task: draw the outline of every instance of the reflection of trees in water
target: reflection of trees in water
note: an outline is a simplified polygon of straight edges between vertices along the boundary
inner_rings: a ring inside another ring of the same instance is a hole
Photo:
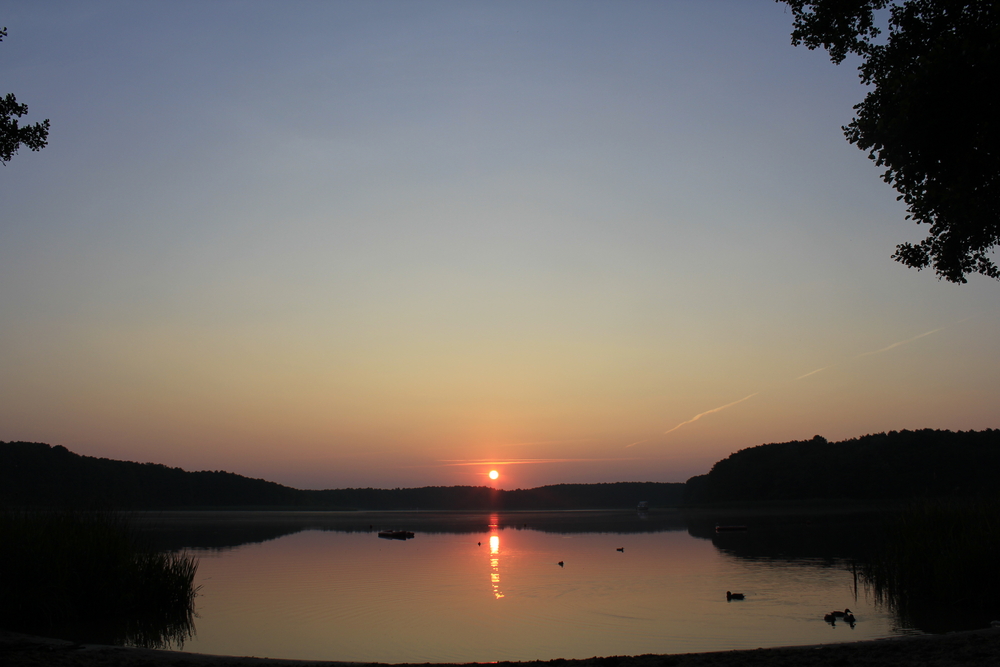
[[[253,512],[236,511],[230,512],[154,512],[136,515],[136,522],[159,549],[174,550],[186,548],[207,549],[228,549],[247,544],[264,542],[306,530],[319,530],[352,533],[376,533],[382,529],[406,530],[418,533],[443,534],[475,534],[498,530],[530,530],[552,533],[647,533],[686,529],[687,524],[683,515],[677,509],[643,512],[616,510],[612,511],[478,512],[297,512],[293,511]]]
[[[185,512],[136,515],[158,548],[170,551],[185,548],[231,548],[244,544],[270,540],[305,530],[372,533],[384,528],[403,529],[426,534],[485,534],[502,539],[503,531],[528,530],[558,534],[608,533],[613,534],[646,533],[685,530],[694,538],[710,540],[719,551],[739,560],[767,562],[809,563],[812,567],[840,568],[861,574],[858,585],[864,595],[864,581],[869,581],[867,593],[896,614],[902,626],[932,631],[982,627],[988,618],[960,602],[945,604],[917,604],[924,596],[899,596],[886,587],[876,588],[870,567],[889,533],[887,526],[901,511],[894,505],[824,505],[723,509],[657,510],[641,513],[633,511],[459,512]],[[938,548],[943,537],[940,527],[954,521],[939,516],[916,530],[928,539],[928,548]],[[938,581],[939,560],[926,559],[931,568],[924,578]],[[747,531],[717,533],[716,525],[746,525]],[[499,555],[491,553],[491,577],[499,577]],[[998,545],[986,548],[984,562],[1000,551]],[[964,543],[953,536],[946,539],[954,545]],[[983,516],[972,523],[984,525],[988,519]],[[964,546],[957,553],[975,551]],[[946,567],[958,571],[964,566]]]
[[[180,646],[193,635],[196,559],[182,552],[160,552],[149,546],[118,514],[103,512],[0,512],[0,593],[0,627],[80,641],[159,648]]]
[[[166,599],[158,595],[141,600],[126,602],[110,614],[49,625],[45,634],[92,643],[162,649],[183,648],[185,642],[195,636],[194,609],[194,599],[196,591],[189,585],[189,596],[183,592],[181,599]],[[186,558],[180,554],[174,554],[174,558]]]
[[[806,561],[817,567],[841,568],[854,576],[855,590],[893,614],[901,627],[916,628],[929,633],[985,628],[1000,611],[1000,606],[991,595],[1000,588],[1000,572],[996,567],[996,556],[1000,551],[1000,504],[993,502],[946,501],[925,502],[905,511],[896,506],[810,514],[803,511],[769,513],[762,510],[694,511],[688,513],[688,531],[693,537],[710,540],[720,552],[745,561],[801,563]],[[716,532],[716,525],[746,525],[747,531]]]
[[[687,513],[688,531],[693,537],[710,540],[722,552],[747,560],[808,560],[827,563],[831,565],[864,560],[876,539],[885,512],[874,508],[865,510],[843,511],[790,512],[772,511],[700,511]],[[747,527],[747,531],[717,532],[715,528],[719,525],[742,525]]]
[[[1000,612],[1000,605],[995,596],[1000,587],[1000,572],[997,568],[997,556],[1000,552],[1000,502],[993,500],[938,500],[919,503],[883,522],[880,539],[861,569],[862,580],[874,599],[894,612],[903,624],[937,632],[984,627]]]

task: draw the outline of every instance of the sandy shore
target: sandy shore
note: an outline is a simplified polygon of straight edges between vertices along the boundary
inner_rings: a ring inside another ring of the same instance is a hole
[[[493,664],[530,667],[543,665],[565,667],[894,667],[930,666],[937,667],[957,667],[1000,666],[1000,628],[935,636],[918,636],[829,645],[687,654],[597,657],[584,660],[560,660]],[[0,631],[0,667],[258,667],[265,665],[294,667],[379,664],[274,659],[208,655],[178,652],[79,644]],[[422,663],[427,667],[435,663]]]

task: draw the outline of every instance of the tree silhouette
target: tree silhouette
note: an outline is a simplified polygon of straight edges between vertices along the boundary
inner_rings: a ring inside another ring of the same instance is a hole
[[[825,48],[836,65],[852,53],[860,56],[859,77],[871,90],[862,102],[854,107],[858,115],[843,129],[848,140],[869,153],[869,158],[885,170],[881,178],[895,188],[907,206],[907,218],[930,226],[928,236],[918,244],[900,243],[892,259],[918,270],[932,266],[939,277],[955,283],[966,283],[966,274],[978,273],[1000,280],[1000,270],[989,256],[1000,241],[1000,146],[1000,96],[996,92],[1000,74],[1000,3],[990,0],[776,0],[790,5],[794,18],[791,44]],[[888,9],[888,36],[883,38],[877,19]]]
[[[15,94],[9,93],[0,98],[0,163],[5,164],[10,161],[21,145],[28,147],[31,151],[38,151],[46,146],[50,123],[47,118],[43,122],[21,127],[17,119],[26,114],[29,106],[17,103]],[[0,30],[0,43],[7,34],[5,27]]]

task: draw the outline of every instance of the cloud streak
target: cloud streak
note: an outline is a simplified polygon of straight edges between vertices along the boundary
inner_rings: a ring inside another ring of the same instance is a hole
[[[834,367],[833,366],[822,367],[795,378],[795,380],[800,380],[828,369]]]
[[[893,343],[881,349],[860,354],[858,357],[862,357],[881,353],[930,335],[940,331],[945,327],[941,327],[918,335],[911,338]]]
[[[947,327],[940,327],[935,329],[901,341],[895,342],[883,348],[859,354],[854,358],[859,358],[882,353],[938,332]],[[820,368],[795,378],[795,380],[800,380],[833,367],[835,364]],[[965,318],[958,323],[960,323],[972,318]]]
[[[733,402],[698,414],[692,418],[679,424],[668,431],[664,432],[664,435],[671,433],[684,426],[699,420],[703,417],[710,414],[716,413],[745,401],[760,393],[761,392],[756,392],[745,397]]]
[[[721,411],[745,401],[760,393],[758,391],[734,402],[700,413],[664,432],[664,435],[669,434],[708,415]],[[948,327],[939,327],[904,340],[892,343],[886,347],[857,355],[854,359],[882,353],[941,331]],[[833,364],[813,370],[797,377],[793,381],[801,380],[834,367],[839,364]],[[625,446],[626,449],[648,441],[648,439],[634,442]],[[962,323],[976,316],[971,316],[958,321]]]

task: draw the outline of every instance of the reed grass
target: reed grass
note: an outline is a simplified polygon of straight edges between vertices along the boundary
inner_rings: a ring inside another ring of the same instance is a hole
[[[860,571],[861,580],[877,602],[884,604],[905,622],[925,615],[928,609],[992,611],[998,608],[997,593],[1000,586],[1000,501],[989,500],[943,500],[923,502],[899,513],[886,523],[882,541]]]
[[[160,648],[183,644],[193,633],[196,560],[186,553],[162,553],[149,548],[139,533],[130,527],[125,516],[114,512],[35,512],[8,510],[0,512],[0,628],[83,641]]]

